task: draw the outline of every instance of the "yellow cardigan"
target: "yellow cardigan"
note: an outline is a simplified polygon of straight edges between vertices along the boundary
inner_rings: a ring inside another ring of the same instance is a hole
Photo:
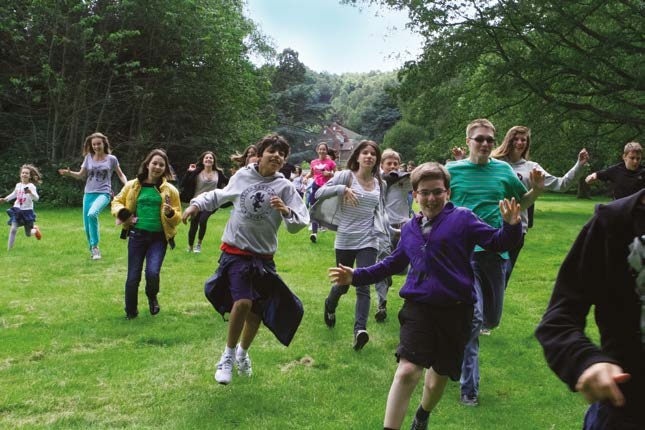
[[[166,202],[166,197],[170,197],[170,204],[174,211],[173,216],[169,218],[164,215],[163,210],[163,205],[161,205],[160,212],[160,219],[166,239],[170,242],[172,238],[176,235],[176,226],[180,223],[182,216],[180,200],[178,190],[163,177],[162,182],[159,188],[162,202]],[[121,209],[125,208],[135,215],[137,200],[141,190],[141,184],[138,179],[134,179],[127,182],[120,192],[113,200],[111,204],[111,214],[116,217]]]

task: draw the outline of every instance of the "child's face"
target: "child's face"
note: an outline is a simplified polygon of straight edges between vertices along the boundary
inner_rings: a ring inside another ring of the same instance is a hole
[[[394,171],[398,171],[400,167],[400,161],[395,158],[387,158],[382,160],[381,165],[381,170],[382,168],[384,174],[388,174]]]
[[[371,170],[376,163],[377,159],[377,154],[376,150],[372,147],[368,145],[363,148],[359,154],[357,158],[357,163],[358,161],[359,166],[363,167],[366,169]]]
[[[157,181],[165,173],[166,165],[164,158],[158,155],[153,156],[148,165],[148,179],[153,181]]]
[[[274,174],[279,171],[282,167],[286,158],[284,153],[277,147],[272,146],[265,149],[263,153],[261,154],[258,168],[261,175],[264,176],[270,176]]]
[[[91,140],[91,145],[93,150],[95,154],[102,154],[104,151],[104,143],[102,139],[98,137],[96,137]]]
[[[444,180],[440,179],[426,179],[419,182],[417,189],[413,194],[423,214],[429,218],[433,218],[438,215],[449,200],[450,194],[450,190],[445,188]]]
[[[623,158],[626,168],[633,171],[637,170],[640,164],[642,157],[642,153],[631,151],[623,155]]]
[[[320,159],[324,160],[327,156],[328,155],[328,151],[326,145],[319,145],[316,149],[316,151]]]
[[[30,170],[25,168],[26,169],[21,169],[20,176],[21,182],[27,184],[25,183],[29,183],[30,179]]]

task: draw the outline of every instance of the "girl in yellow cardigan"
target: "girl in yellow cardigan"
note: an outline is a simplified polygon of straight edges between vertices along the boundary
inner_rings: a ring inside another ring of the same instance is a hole
[[[137,178],[128,182],[114,199],[111,206],[111,212],[117,219],[117,223],[122,224],[125,233],[122,237],[128,237],[128,272],[125,287],[125,310],[127,319],[137,318],[138,312],[138,291],[144,260],[146,261],[145,275],[146,285],[145,289],[148,300],[150,313],[155,316],[161,310],[157,298],[160,282],[160,271],[168,245],[173,249],[176,227],[182,218],[179,194],[176,188],[168,182],[172,175],[166,153],[160,149],[153,149],[140,165]]]

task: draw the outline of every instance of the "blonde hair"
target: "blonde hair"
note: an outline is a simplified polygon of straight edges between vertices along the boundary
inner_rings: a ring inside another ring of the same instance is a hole
[[[624,155],[626,155],[630,152],[635,152],[641,154],[642,154],[643,150],[641,144],[635,141],[631,141],[633,142],[628,142],[624,147]]]
[[[30,174],[30,182],[38,184],[42,184],[42,175],[39,170],[38,168],[31,164],[25,164],[21,166],[20,171],[22,172],[23,168],[29,170]]]
[[[399,153],[394,150],[390,148],[386,148],[383,152],[381,156],[381,162],[382,162],[386,159],[392,158],[396,159],[399,163],[400,165],[401,161],[401,158]]]
[[[473,129],[480,127],[484,127],[489,129],[494,132],[496,132],[496,130],[494,126],[489,120],[484,118],[480,118],[475,120],[468,124],[467,128],[466,129],[466,137],[471,137],[470,134]]]

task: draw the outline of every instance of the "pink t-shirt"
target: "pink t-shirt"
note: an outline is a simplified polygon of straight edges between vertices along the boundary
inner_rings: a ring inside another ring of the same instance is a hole
[[[315,159],[309,164],[312,170],[314,175],[314,180],[317,185],[320,186],[324,185],[332,176],[323,176],[323,172],[326,171],[333,172],[336,167],[336,165],[334,161],[330,159],[321,160],[319,159]]]

